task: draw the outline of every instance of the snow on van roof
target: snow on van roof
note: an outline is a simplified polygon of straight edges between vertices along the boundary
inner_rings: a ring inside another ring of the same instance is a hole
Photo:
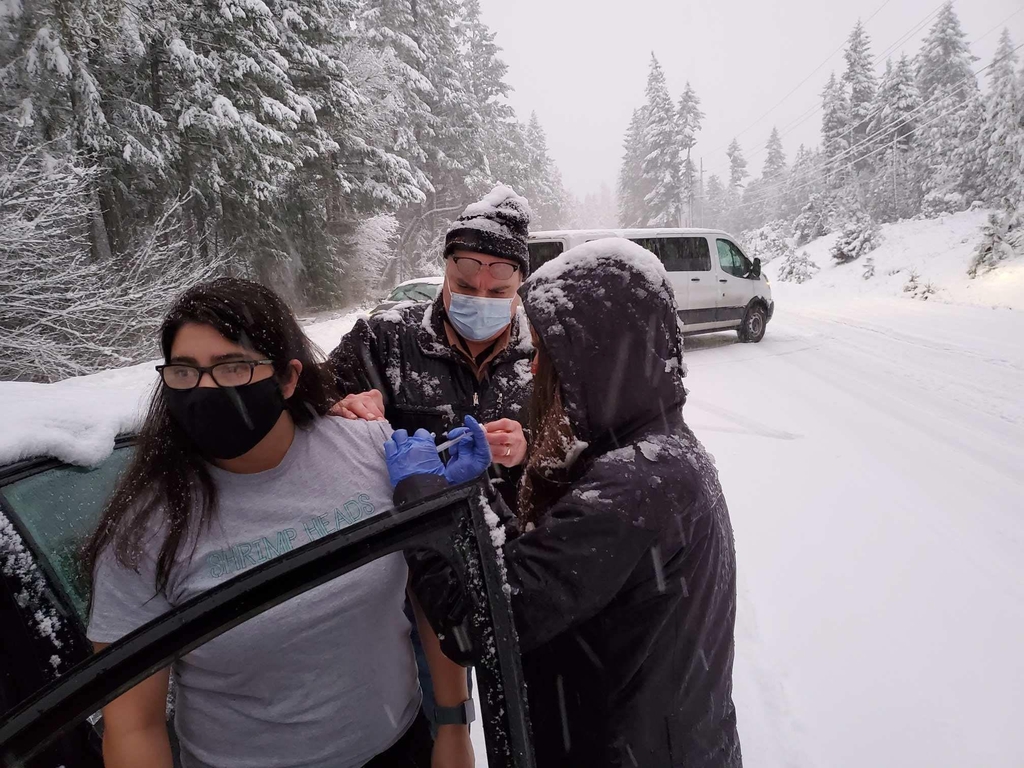
[[[136,433],[141,426],[150,397],[159,380],[153,366],[159,361],[152,361],[142,364],[69,379],[50,384],[0,381],[0,467],[26,459],[50,457],[75,465],[94,466],[107,458],[113,450],[116,436]],[[330,352],[361,315],[351,314],[337,319],[305,326],[306,334],[323,349]]]
[[[553,230],[532,231],[529,236],[530,241],[546,240],[567,238],[574,239],[620,237],[628,239],[633,238],[679,235],[721,235],[733,237],[723,230],[707,228],[638,228],[616,229],[596,228],[598,229]]]
[[[528,279],[527,283],[557,283],[567,272],[580,269],[595,269],[602,265],[616,262],[643,275],[654,291],[668,291],[669,282],[667,273],[661,262],[648,250],[624,238],[602,238],[588,243],[578,245],[540,267]]]

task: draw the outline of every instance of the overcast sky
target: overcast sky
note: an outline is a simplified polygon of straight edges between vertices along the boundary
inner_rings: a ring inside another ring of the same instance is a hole
[[[703,156],[706,175],[726,172],[725,146],[738,135],[753,175],[758,175],[764,156],[763,146],[774,124],[786,131],[782,139],[789,159],[801,143],[817,144],[821,114],[813,114],[801,124],[793,126],[820,102],[819,95],[831,71],[845,66],[840,48],[858,18],[864,18],[876,57],[894,45],[893,55],[914,54],[931,21],[901,45],[896,43],[939,7],[938,0],[780,0],[756,2],[749,0],[481,0],[484,21],[495,31],[509,69],[507,80],[515,89],[510,100],[524,121],[536,110],[548,136],[550,151],[569,189],[581,196],[606,182],[614,188],[622,152],[622,139],[633,109],[642,104],[650,56],[653,50],[666,72],[669,88],[677,101],[688,79],[700,97],[706,117],[693,159]],[[1024,42],[1024,0],[958,0],[956,9],[976,57],[975,70],[990,63],[1003,25],[1009,27],[1016,46]],[[831,55],[827,63],[770,114],[759,120]]]

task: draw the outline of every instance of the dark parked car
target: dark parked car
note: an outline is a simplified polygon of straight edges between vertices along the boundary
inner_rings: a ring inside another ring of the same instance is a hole
[[[84,635],[89,591],[78,562],[81,545],[90,534],[117,479],[133,452],[132,439],[120,439],[110,457],[94,468],[79,468],[45,457],[0,467],[0,766],[101,768],[101,707],[171,661],[263,611],[382,556],[412,546],[430,546],[442,551],[458,567],[476,604],[467,626],[470,643],[492,649],[476,668],[489,767],[526,768],[534,764],[525,702],[502,692],[522,690],[522,676],[510,609],[486,521],[486,497],[475,484],[456,488],[412,506],[377,515],[251,569],[143,627],[96,655]]]

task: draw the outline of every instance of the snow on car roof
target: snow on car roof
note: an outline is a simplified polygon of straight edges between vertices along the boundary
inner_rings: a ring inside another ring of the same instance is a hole
[[[0,381],[0,467],[26,459],[50,457],[75,465],[94,466],[111,455],[117,436],[135,433],[141,426],[150,397],[158,382],[155,361],[68,379],[50,384]],[[334,320],[310,325],[305,328],[308,336],[328,353],[361,315],[351,314]]]
[[[400,287],[417,284],[432,284],[439,285],[444,282],[444,278],[441,276],[428,276],[407,280],[394,287]]]

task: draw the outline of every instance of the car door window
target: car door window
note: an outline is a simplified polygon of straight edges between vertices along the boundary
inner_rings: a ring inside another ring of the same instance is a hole
[[[88,585],[80,565],[82,546],[95,529],[103,509],[134,450],[130,445],[114,450],[112,455],[95,468],[59,466],[41,471],[0,487],[0,500],[7,514],[11,515],[52,570],[65,596],[84,624],[88,605]]]
[[[744,255],[739,248],[729,241],[721,239],[717,239],[717,248],[720,266],[724,272],[742,278],[749,274],[752,266],[748,259]]]
[[[544,264],[560,255],[564,249],[563,244],[558,241],[543,241],[539,242],[529,242],[528,247],[530,258],[530,266],[532,272]]]
[[[631,241],[655,254],[668,272],[707,272],[711,270],[711,262],[710,253],[706,239],[702,237],[665,237],[663,238],[636,238]]]

